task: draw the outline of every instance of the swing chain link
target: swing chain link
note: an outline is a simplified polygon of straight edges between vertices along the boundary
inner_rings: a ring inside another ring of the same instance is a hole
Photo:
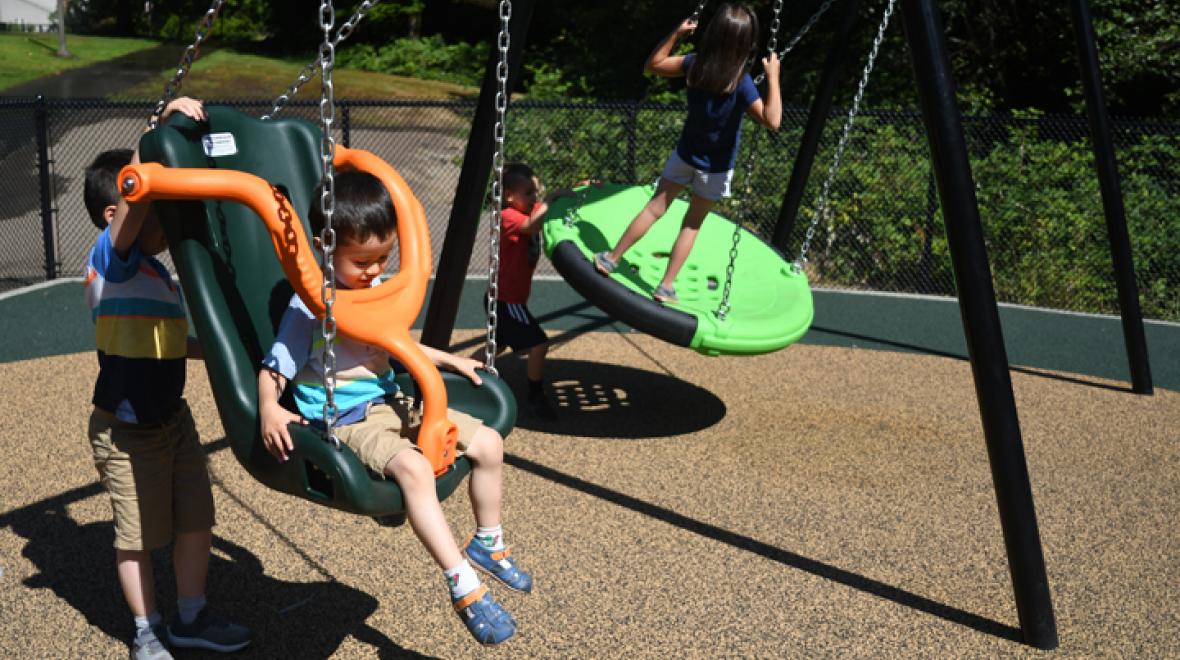
[[[187,47],[183,53],[177,69],[173,77],[166,85],[163,95],[158,101],[154,111],[149,120],[149,125],[152,130],[156,128],[167,104],[175,98],[192,64],[199,54],[200,46],[211,30],[219,12],[226,0],[213,0],[198,26],[196,30],[194,42]]]
[[[776,51],[778,40],[778,33],[780,29],[781,21],[781,13],[783,6],[783,0],[774,0],[772,19],[769,30],[769,38],[767,48],[768,55]]]
[[[704,9],[707,4],[708,0],[701,0],[697,5],[695,9],[690,16],[690,20],[699,23],[701,15]]]
[[[494,375],[498,375],[495,365],[495,358],[498,351],[496,337],[498,321],[497,309],[500,256],[501,228],[503,220],[503,179],[505,140],[505,118],[508,101],[507,87],[509,68],[508,61],[510,41],[509,27],[512,11],[511,0],[502,0],[499,4],[500,29],[497,40],[499,59],[496,70],[497,92],[495,99],[496,120],[494,130],[495,147],[492,164],[494,171],[492,186],[493,213],[491,217],[489,257],[488,284],[486,303],[487,313],[487,337],[485,347],[485,370]]]
[[[809,226],[802,244],[799,256],[794,265],[797,271],[802,272],[808,261],[807,255],[817,227],[822,218],[826,227],[831,225],[830,193],[843,156],[851,136],[851,131],[862,101],[877,57],[895,7],[896,0],[889,0],[885,10],[855,94],[843,126],[841,136],[838,142],[817,202],[815,213]]]
[[[337,290],[335,269],[333,261],[336,244],[336,233],[332,223],[335,203],[333,162],[336,148],[332,127],[335,117],[334,94],[332,76],[335,59],[335,46],[331,38],[331,32],[335,22],[335,12],[332,0],[320,0],[319,19],[324,38],[321,48],[319,60],[321,64],[321,83],[320,116],[323,134],[321,142],[322,186],[320,205],[325,224],[320,235],[324,262],[321,296],[325,311],[322,323],[325,400],[323,410],[326,438],[339,450],[341,445],[335,431],[338,409],[335,399],[336,379],[336,357],[334,347],[337,329],[334,311]]]
[[[321,66],[321,60],[319,56],[306,66],[295,81],[287,90],[274,100],[272,109],[270,113],[262,116],[261,120],[268,121],[278,114],[297,93],[300,88],[314,77]],[[357,25],[367,14],[372,7],[380,2],[380,0],[364,0],[353,15],[338,29],[332,46],[336,48],[351,35]]]
[[[778,58],[781,62],[797,45],[802,39],[815,25],[818,21],[831,7],[835,0],[826,0],[809,19],[805,25],[797,32],[787,44],[778,54]],[[772,24],[773,31],[771,38],[772,44],[777,44],[777,32],[778,12],[781,8],[781,2],[776,0],[775,10],[776,10],[775,18]],[[760,85],[765,79],[765,73],[763,72],[755,79],[755,83]],[[769,50],[774,50],[773,45]]]
[[[759,131],[753,131],[750,137],[747,160],[745,166],[744,198],[740,201],[738,218],[734,225],[734,229],[721,300],[715,314],[719,320],[725,320],[731,308],[729,300],[731,294],[739,243],[741,238],[741,229],[744,223],[751,215],[748,207],[753,197],[753,174],[755,169]],[[783,6],[783,0],[775,0],[774,4],[767,48],[768,54],[773,53],[777,45],[777,36],[781,26],[781,13]],[[759,83],[765,77],[760,75]]]

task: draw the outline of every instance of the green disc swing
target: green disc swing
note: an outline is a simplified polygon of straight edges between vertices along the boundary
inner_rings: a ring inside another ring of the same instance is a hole
[[[359,19],[361,12],[341,28],[335,41],[329,38],[335,19],[331,0],[320,1],[320,22],[324,37],[319,59],[323,84],[320,107],[322,128],[298,119],[259,120],[225,107],[207,107],[208,121],[198,124],[178,114],[157,127],[159,113],[175,94],[224,0],[214,0],[157,108],[150,131],[139,141],[142,164],[128,167],[119,177],[125,197],[154,200],[202,347],[219,413],[235,457],[256,479],[271,488],[340,510],[375,516],[397,515],[405,508],[397,483],[372,476],[353,453],[308,426],[289,427],[295,447],[291,459],[281,464],[262,447],[257,406],[257,370],[293,290],[324,320],[325,335],[331,339],[338,325],[342,333],[386,334],[386,328],[355,327],[356,311],[379,296],[401,309],[398,343],[422,304],[430,263],[429,237],[420,205],[398,174],[370,153],[337,148],[331,134],[335,108],[331,80],[336,45]],[[371,169],[387,184],[397,207],[401,272],[381,286],[365,291],[335,291],[330,265],[334,237],[325,236],[325,273],[316,263],[308,242],[308,229],[294,209],[309,208],[314,188],[323,182],[329,233],[333,194],[331,180],[334,165]],[[411,372],[398,377],[401,388],[420,388],[426,408],[448,405],[473,415],[506,436],[515,424],[516,401],[505,383],[490,373],[478,388],[459,375],[421,369],[421,363],[392,351]],[[436,468],[438,497],[448,497],[471,469],[468,459],[450,456],[451,464]],[[502,11],[501,39],[507,35],[507,18]],[[326,388],[331,392],[335,377],[328,372]],[[334,436],[329,412],[327,437]],[[407,273],[416,263],[417,275]]]
[[[753,190],[752,180],[756,154],[757,131],[752,137],[745,169],[745,200],[738,222],[732,222],[713,212],[706,216],[692,251],[676,282],[680,303],[665,306],[651,300],[651,293],[662,275],[679,226],[669,222],[658,222],[631,248],[611,277],[603,277],[593,268],[593,255],[614,245],[641,208],[654,195],[654,186],[601,185],[579,189],[575,197],[556,200],[550,207],[544,227],[546,253],[562,277],[583,296],[612,316],[645,333],[708,355],[755,355],[779,350],[799,340],[810,326],[813,315],[811,292],[801,265],[788,262],[781,253],[742,226]],[[781,52],[784,57],[832,4],[827,0]],[[767,53],[776,52],[782,1],[775,0]],[[679,198],[671,204],[665,216],[683,216],[689,204]],[[706,2],[698,3],[692,17],[699,16]]]

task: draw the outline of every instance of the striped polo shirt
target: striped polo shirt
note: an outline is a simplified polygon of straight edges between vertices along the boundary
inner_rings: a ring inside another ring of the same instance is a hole
[[[180,291],[165,267],[155,258],[143,254],[134,244],[125,258],[120,258],[113,248],[109,228],[102,232],[90,253],[87,268],[85,294],[96,329],[96,344],[100,369],[92,401],[96,407],[113,413],[121,420],[132,423],[148,424],[164,422],[179,409],[185,382],[185,360],[187,352],[187,323]]]
[[[297,295],[293,295],[281,319],[274,342],[261,364],[292,382],[294,400],[300,414],[312,423],[322,423],[326,392],[323,381],[324,373],[322,324]],[[365,419],[370,405],[389,398],[398,392],[394,371],[391,367],[389,354],[382,349],[337,335],[333,344],[336,363],[336,384],[334,399],[338,412],[337,425],[353,424]],[[380,278],[374,278],[372,287],[380,283]]]

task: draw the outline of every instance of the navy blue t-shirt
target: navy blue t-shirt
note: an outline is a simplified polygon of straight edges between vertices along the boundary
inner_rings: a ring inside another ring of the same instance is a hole
[[[681,158],[696,169],[711,173],[728,171],[734,168],[740,136],[743,113],[756,101],[760,99],[759,93],[750,75],[744,72],[735,90],[729,94],[717,94],[691,88],[687,89],[688,103],[688,115],[676,151]],[[695,54],[688,54],[683,61],[684,72],[688,72],[695,59]]]

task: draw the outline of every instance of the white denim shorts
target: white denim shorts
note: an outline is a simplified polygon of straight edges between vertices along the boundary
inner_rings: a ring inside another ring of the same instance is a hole
[[[732,178],[734,173],[733,169],[723,172],[706,172],[698,170],[686,162],[673,150],[666,163],[660,177],[677,184],[690,187],[693,194],[709,201],[716,201],[723,197],[729,197]]]

